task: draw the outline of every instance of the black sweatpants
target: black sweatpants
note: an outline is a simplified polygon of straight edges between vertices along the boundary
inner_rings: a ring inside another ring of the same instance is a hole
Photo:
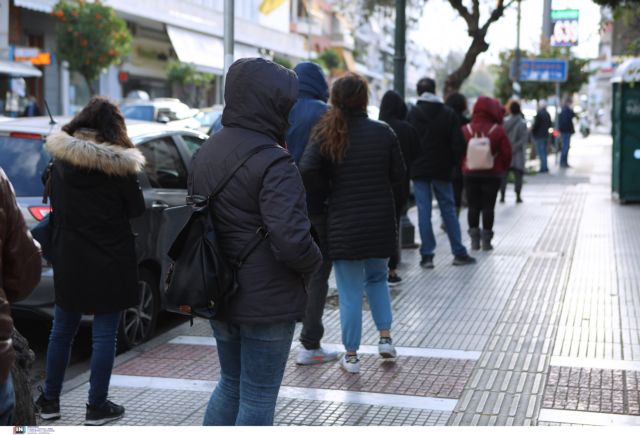
[[[497,196],[501,183],[501,176],[465,176],[464,181],[468,205],[468,222],[469,228],[479,228],[480,220],[480,214],[482,214],[482,227],[486,230],[492,230],[494,222],[494,212]]]

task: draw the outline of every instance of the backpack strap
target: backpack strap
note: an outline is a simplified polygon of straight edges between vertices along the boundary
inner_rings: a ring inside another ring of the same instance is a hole
[[[466,127],[468,131],[471,136],[472,138],[474,134],[474,133],[469,122],[468,124],[467,122]]]
[[[487,134],[488,137],[495,129],[496,127],[497,129],[498,124],[494,124],[490,129]]]

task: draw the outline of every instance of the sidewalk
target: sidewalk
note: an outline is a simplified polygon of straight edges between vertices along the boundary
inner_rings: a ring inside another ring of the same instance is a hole
[[[476,266],[454,267],[445,233],[438,230],[435,270],[420,269],[418,250],[404,250],[400,271],[404,282],[391,290],[394,318],[393,334],[399,355],[395,362],[381,360],[377,354],[377,334],[369,315],[364,315],[361,374],[346,374],[336,363],[303,368],[294,364],[298,343],[294,341],[276,411],[277,425],[640,425],[640,205],[621,206],[610,199],[610,137],[594,136],[584,139],[574,136],[570,159],[573,168],[560,172],[551,156],[552,174],[526,177],[522,204],[516,206],[513,191],[508,191],[506,204],[497,204],[494,251],[474,254],[479,260]],[[126,407],[126,415],[117,425],[201,425],[205,407],[219,374],[215,344],[207,322],[197,321],[192,328],[187,323],[116,359],[109,397]],[[83,424],[89,373],[66,382],[61,402],[63,416],[55,425],[79,425]],[[340,328],[335,296],[330,296],[325,314],[325,344],[340,349]],[[461,226],[466,234],[466,216],[463,212]],[[441,221],[434,215],[434,229]]]

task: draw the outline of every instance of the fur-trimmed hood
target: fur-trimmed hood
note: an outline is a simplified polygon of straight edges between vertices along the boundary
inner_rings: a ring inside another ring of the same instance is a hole
[[[94,132],[83,130],[77,132],[72,136],[63,131],[56,132],[48,136],[45,147],[54,159],[59,159],[78,167],[91,170],[96,170],[114,176],[127,176],[135,174],[141,171],[145,163],[145,159],[142,153],[136,148],[125,148],[105,142],[97,142]]]

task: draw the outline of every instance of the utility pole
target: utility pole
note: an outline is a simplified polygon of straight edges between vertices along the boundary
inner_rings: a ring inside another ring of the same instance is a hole
[[[516,98],[519,99],[521,94],[520,73],[521,75],[521,62],[520,39],[521,17],[521,0],[517,0],[517,33],[516,38],[515,61],[515,65],[514,72],[515,78],[512,87]]]
[[[223,96],[222,100],[224,105],[224,91],[227,73],[234,60],[234,0],[225,0],[224,3],[224,68],[222,88]]]
[[[549,45],[549,39],[552,33],[551,22],[551,16],[552,0],[544,0],[543,13],[543,23],[542,32],[541,45]]]
[[[394,73],[394,90],[399,93],[404,100],[405,94],[405,86],[406,44],[406,0],[396,0],[396,14],[395,37]]]

